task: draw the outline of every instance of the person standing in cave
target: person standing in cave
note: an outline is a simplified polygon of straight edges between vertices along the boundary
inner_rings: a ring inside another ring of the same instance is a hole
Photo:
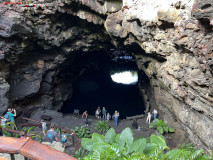
[[[4,127],[6,125],[7,119],[2,116],[1,117],[1,126]]]
[[[85,126],[88,126],[88,114],[86,110],[85,112],[83,112],[82,118],[84,118],[85,124]]]
[[[154,114],[154,120],[157,118],[158,112],[155,108],[152,113]]]
[[[63,130],[61,135],[60,138],[61,136],[61,141],[63,146],[61,147],[65,148],[65,146],[66,148],[67,138],[69,134],[67,134],[66,135],[66,131],[64,130]],[[72,136],[74,133],[71,133],[70,135]]]
[[[9,118],[10,122],[14,123],[14,125],[12,124],[11,123],[11,127],[14,131],[15,126],[15,121],[14,117],[16,116],[16,111],[13,107],[13,109],[9,108],[7,113]],[[13,112],[13,113],[12,114],[12,112]]]
[[[134,129],[138,129],[138,125],[137,120],[133,120],[132,127]]]
[[[41,122],[42,126],[42,130],[45,137],[46,136],[46,132],[47,128],[46,123],[42,118]]]
[[[107,119],[106,115],[107,111],[105,108],[106,107],[103,107],[102,112],[103,116],[103,120],[106,120]]]
[[[151,113],[149,111],[148,113],[146,122],[149,122],[150,125],[151,117]]]
[[[117,128],[118,121],[119,113],[119,112],[115,111],[114,116],[115,124]]]
[[[53,124],[51,124],[50,128],[51,129],[47,131],[47,136],[51,144],[53,141],[57,141],[58,139],[58,134],[55,130],[54,132],[55,125]]]
[[[98,113],[99,115],[98,110],[98,108],[95,112],[95,117],[98,118]]]
[[[5,117],[1,116],[1,124],[2,128],[5,128],[6,126],[7,119]],[[4,133],[3,136],[5,137]]]
[[[99,119],[101,119],[101,111],[100,106],[99,106],[96,111],[97,117]]]
[[[108,111],[107,116],[107,117],[108,122],[111,118],[111,116]]]

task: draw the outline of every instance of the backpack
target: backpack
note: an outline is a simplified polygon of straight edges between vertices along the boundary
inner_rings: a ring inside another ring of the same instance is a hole
[[[66,141],[67,137],[66,135],[62,135],[62,141]]]
[[[7,112],[4,116],[4,118],[6,118],[8,122],[10,122],[10,118],[8,113]]]
[[[112,119],[115,119],[115,114],[113,114]]]
[[[53,137],[50,133],[48,134],[47,135],[49,139],[53,139]]]

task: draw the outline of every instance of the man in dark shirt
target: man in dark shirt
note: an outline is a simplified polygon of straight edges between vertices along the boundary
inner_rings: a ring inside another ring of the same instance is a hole
[[[134,120],[132,124],[132,128],[135,129],[139,128],[138,127],[138,124],[136,120]]]
[[[50,128],[51,129],[47,131],[47,135],[50,142],[52,143],[53,141],[57,141],[58,139],[58,133],[54,131],[54,127],[55,129],[54,125],[51,125]]]

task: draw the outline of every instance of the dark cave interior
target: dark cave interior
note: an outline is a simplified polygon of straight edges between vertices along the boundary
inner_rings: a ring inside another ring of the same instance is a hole
[[[93,53],[87,54],[82,54],[75,57],[74,63],[81,64],[81,70],[83,74],[81,76],[74,84],[73,91],[71,98],[64,102],[64,104],[60,111],[65,114],[69,113],[73,113],[74,109],[79,109],[81,113],[87,109],[89,115],[95,115],[95,111],[99,105],[102,109],[102,107],[106,107],[107,111],[112,115],[116,110],[120,112],[120,118],[123,119],[127,116],[132,116],[144,113],[145,108],[144,103],[137,84],[127,85],[114,82],[110,76],[110,74],[122,71],[131,70],[137,71],[137,66],[134,61],[129,61],[119,60],[118,62],[114,56],[114,60],[104,53],[97,52]],[[66,67],[63,72],[70,72],[70,67]]]

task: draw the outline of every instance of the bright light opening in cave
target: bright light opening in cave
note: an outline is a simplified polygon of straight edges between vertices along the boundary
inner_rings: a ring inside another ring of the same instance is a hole
[[[138,81],[138,75],[137,71],[123,71],[125,72],[120,72],[112,74],[111,75],[112,80],[117,83],[125,84],[129,85],[132,84],[136,84]]]

